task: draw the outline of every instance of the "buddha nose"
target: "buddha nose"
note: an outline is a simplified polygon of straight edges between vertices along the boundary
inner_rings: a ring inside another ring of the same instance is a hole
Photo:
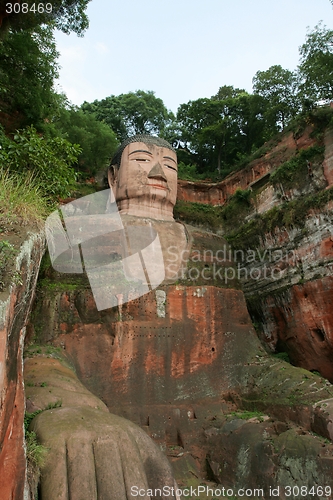
[[[148,178],[162,179],[163,180],[167,182],[167,179],[160,164],[161,163],[156,163],[153,167],[148,174]]]

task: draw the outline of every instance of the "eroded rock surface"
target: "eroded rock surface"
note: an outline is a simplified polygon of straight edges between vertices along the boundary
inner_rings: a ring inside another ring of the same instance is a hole
[[[178,192],[177,197],[179,200],[214,205],[223,205],[228,199],[238,189],[248,189],[265,178],[269,179],[269,175],[280,165],[294,156],[297,151],[313,146],[317,142],[315,138],[311,137],[312,127],[308,126],[301,136],[296,136],[291,132],[285,135],[280,142],[274,146],[260,158],[251,162],[239,172],[232,173],[219,183],[197,182],[178,180]],[[327,178],[331,179],[331,168],[329,163],[326,168],[327,174]]]
[[[23,347],[25,335],[25,329],[31,308],[33,295],[38,273],[40,261],[44,252],[44,237],[40,234],[23,235],[28,238],[22,242],[19,252],[15,257],[13,275],[17,278],[11,281],[10,290],[1,292],[0,313],[0,472],[0,498],[4,500],[22,500],[24,490],[26,465],[25,458],[23,419],[25,406],[23,378]]]

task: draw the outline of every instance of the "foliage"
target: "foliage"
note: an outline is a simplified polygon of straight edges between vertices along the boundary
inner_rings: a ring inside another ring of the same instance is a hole
[[[13,140],[8,139],[3,135],[0,137],[2,141],[2,149],[0,149],[0,161],[4,168],[21,175],[26,175],[29,171],[33,178],[38,178],[38,184],[43,192],[49,195],[64,197],[68,196],[75,185],[75,173],[71,166],[75,163],[81,150],[78,145],[73,145],[66,140],[58,137],[51,139],[40,136],[33,127],[28,127],[27,129],[16,133]],[[32,183],[33,190],[36,192]]]
[[[28,8],[21,8],[17,14],[14,9],[14,4],[24,2],[15,0],[7,0],[0,8],[0,18],[3,18],[0,35],[3,39],[10,31],[15,32],[26,30],[35,29],[42,25],[52,24],[58,29],[67,34],[74,32],[79,35],[82,35],[89,25],[88,19],[85,11],[90,0],[48,0],[38,7],[38,3],[27,0]],[[50,4],[52,5],[52,9],[46,8]]]
[[[308,31],[305,42],[300,48],[300,62],[299,69],[302,80],[300,88],[302,95],[311,102],[322,100],[333,100],[333,30],[327,28],[320,22],[312,31]]]
[[[56,61],[58,56],[52,31],[49,26],[38,27],[35,31],[27,30],[9,34],[0,44],[0,101],[2,110],[6,112],[14,123],[14,127],[19,128],[33,124],[39,129],[44,119],[51,116],[56,106],[56,97],[53,91],[53,83],[58,74],[58,65]],[[12,131],[10,123],[7,128]]]
[[[221,228],[228,231],[238,226],[241,222],[252,210],[252,191],[238,189],[229,199],[227,204],[220,206],[212,206],[207,204],[188,202],[178,200],[174,210],[175,217],[185,221],[185,222],[203,225],[214,230]]]
[[[234,228],[238,226],[253,209],[252,200],[252,191],[249,189],[245,190],[237,189],[235,193],[230,197],[228,201],[225,205],[221,207],[220,212],[221,220],[221,224],[227,231]]]
[[[284,69],[279,65],[275,65],[264,71],[258,71],[253,79],[253,87],[254,93],[264,98],[267,102],[267,106],[264,113],[264,117],[273,132],[285,127],[300,109],[298,94],[298,78],[297,74],[288,70]]]
[[[197,170],[196,165],[191,164],[191,165],[183,163],[184,162],[179,162],[178,165],[178,179],[184,180],[195,181],[199,181],[205,178],[205,174],[198,174]]]
[[[254,410],[255,411],[243,410],[241,411],[235,411],[230,413],[229,415],[234,418],[246,420],[252,419],[256,419],[262,422],[264,414],[262,412]]]
[[[44,411],[56,408],[62,407],[62,402],[61,400],[57,400],[57,401],[53,403],[49,403],[44,409],[36,410],[35,412],[29,413],[31,412],[26,412],[24,416],[24,428],[26,433],[29,432],[29,428],[32,421],[36,416]]]
[[[49,403],[46,408],[30,413],[26,412],[24,418],[25,441],[26,447],[27,469],[27,479],[33,494],[37,495],[37,487],[40,474],[40,469],[43,468],[47,460],[49,449],[38,442],[36,433],[33,431],[29,431],[30,424],[37,415],[46,410],[57,408],[62,406],[62,401],[60,399],[54,403]]]
[[[111,158],[118,146],[118,142],[112,129],[105,123],[98,121],[95,116],[84,112],[73,107],[69,109],[61,108],[58,117],[54,120],[53,125],[56,133],[59,133],[64,138],[75,144],[79,144],[81,148],[81,152],[78,158],[78,169],[94,176],[98,170],[106,167],[109,160]]]
[[[178,200],[174,208],[174,215],[176,219],[182,220],[188,223],[192,223],[202,225],[210,228],[214,230],[218,229],[221,224],[220,217],[220,207],[214,207],[210,205],[190,202],[186,202]]]
[[[197,163],[199,172],[217,170],[222,177],[226,175],[232,170],[233,166],[242,156],[250,153],[253,147],[259,147],[264,141],[264,128],[262,124],[262,99],[258,96],[251,96],[243,90],[234,88],[230,86],[225,86],[220,88],[217,94],[211,98],[200,99],[183,104],[178,108],[177,121],[180,134],[180,141],[183,145],[192,155],[191,163]]]
[[[276,171],[271,174],[270,179],[273,185],[282,184],[284,188],[288,189],[293,187],[298,188],[303,187],[308,181],[308,172],[309,164],[316,161],[322,162],[323,160],[324,147],[317,146],[313,146],[307,149],[302,150],[295,156],[288,161],[282,164]]]
[[[274,358],[280,359],[286,362],[290,363],[290,359],[288,353],[286,352],[281,352],[273,354]]]
[[[308,114],[308,119],[314,128],[314,132],[310,135],[319,139],[322,138],[325,131],[328,127],[332,127],[333,123],[333,108],[329,106],[322,106],[324,107],[319,107],[315,109]]]
[[[304,227],[307,215],[311,209],[321,209],[327,203],[333,199],[333,188],[331,188],[311,195],[303,196],[285,203],[278,207],[274,207],[270,210],[262,214],[258,214],[250,221],[244,224],[238,224],[237,228],[227,234],[226,237],[229,242],[234,248],[241,249],[255,248],[260,247],[262,238],[269,232],[273,232],[276,227],[280,228],[285,227],[289,228],[294,227],[301,229]]]
[[[27,431],[26,434],[26,443],[27,457],[27,461],[40,468],[45,464],[46,458],[48,451],[46,447],[38,443],[37,438],[35,432],[31,432]]]
[[[96,118],[110,126],[115,133],[119,142],[121,142],[129,136],[137,134],[147,134],[158,135],[162,137],[166,137],[168,128],[174,117],[172,113],[166,109],[162,100],[156,97],[153,91],[147,91],[140,90],[117,96],[112,95],[100,101],[96,100],[92,103],[83,102],[81,108],[84,112],[93,113]]]

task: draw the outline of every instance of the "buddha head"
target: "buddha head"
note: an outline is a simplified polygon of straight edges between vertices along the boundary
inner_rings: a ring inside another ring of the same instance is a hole
[[[108,174],[109,184],[113,191],[118,208],[120,213],[142,217],[173,221],[173,208],[176,202],[177,190],[177,157],[174,148],[166,141],[160,138],[148,135],[136,135],[126,140],[119,148],[111,161]]]

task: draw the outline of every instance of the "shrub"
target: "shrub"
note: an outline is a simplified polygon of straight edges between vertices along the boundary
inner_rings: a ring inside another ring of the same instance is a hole
[[[40,186],[46,194],[53,196],[67,197],[75,185],[76,175],[74,170],[71,166],[76,163],[79,154],[81,150],[78,145],[74,145],[62,138],[46,138],[39,135],[33,127],[29,127],[25,129],[17,132],[12,140],[8,138],[2,133],[0,135],[1,144],[0,155],[0,163],[3,168],[19,174],[26,174],[27,171],[37,178]]]
[[[182,180],[196,181],[204,179],[206,176],[206,174],[199,174],[197,171],[196,165],[190,164],[186,164],[183,162],[179,162],[178,167],[178,178]]]
[[[271,174],[270,180],[273,185],[281,183],[285,189],[295,188],[303,188],[308,182],[308,162],[322,162],[324,154],[324,147],[317,146],[313,146],[305,150],[302,150],[295,156],[288,161],[282,164],[276,171]]]

